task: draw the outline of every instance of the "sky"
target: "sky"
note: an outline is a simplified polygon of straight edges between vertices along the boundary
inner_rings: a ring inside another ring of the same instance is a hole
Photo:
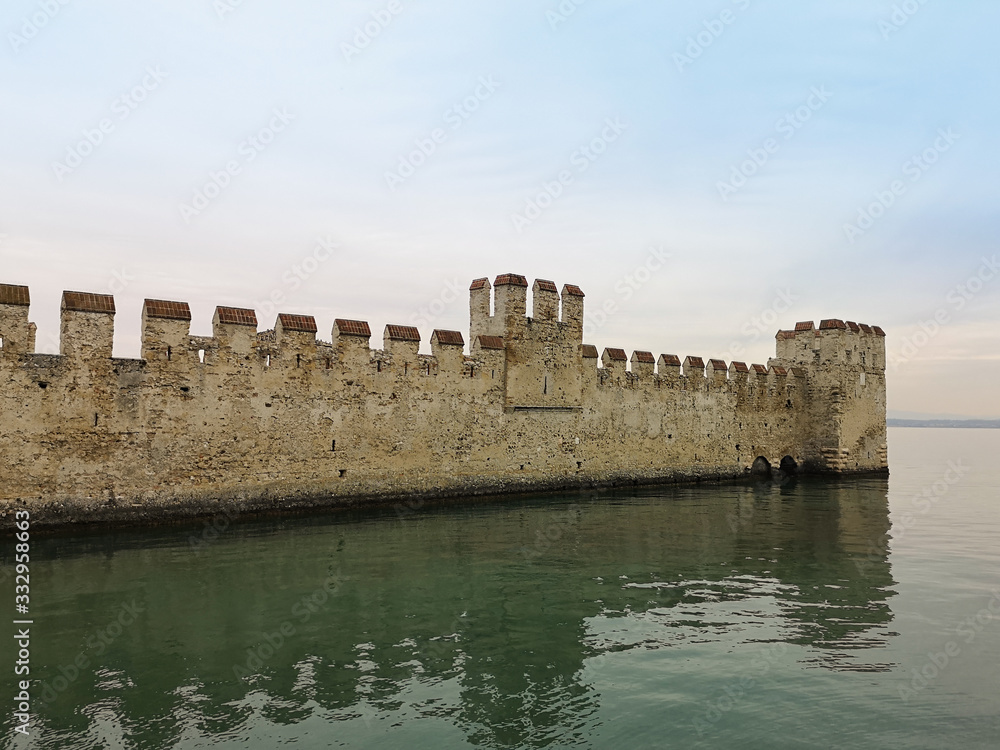
[[[887,331],[889,414],[1000,417],[1000,275],[997,198],[1000,69],[994,48],[1000,7],[994,0],[845,0],[788,4],[769,0],[724,0],[656,3],[631,0],[509,0],[492,4],[442,0],[284,0],[5,0],[0,13],[0,283],[29,284],[40,352],[58,352],[58,303],[63,289],[113,293],[117,302],[115,356],[138,357],[143,298],[189,301],[195,335],[209,334],[215,305],[254,307],[263,330],[282,312],[313,314],[327,340],[334,316],[369,320],[378,348],[385,323],[418,324],[426,351],[433,328],[468,330],[468,283],[507,272],[579,285],[587,295],[586,343],[761,363],[774,354],[774,333],[799,321],[838,318],[879,325]]]

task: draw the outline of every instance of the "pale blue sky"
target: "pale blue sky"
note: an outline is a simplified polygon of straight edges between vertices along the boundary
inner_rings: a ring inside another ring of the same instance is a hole
[[[0,281],[30,284],[41,351],[55,351],[60,290],[115,291],[119,310],[116,354],[136,357],[143,297],[190,301],[196,333],[207,333],[215,304],[255,306],[265,327],[274,321],[268,295],[284,295],[281,311],[315,314],[325,336],[335,316],[366,318],[377,332],[388,322],[419,322],[426,343],[433,327],[468,329],[466,289],[471,278],[510,271],[583,286],[590,311],[610,300],[617,309],[602,325],[592,318],[585,338],[596,345],[762,361],[773,352],[773,332],[798,320],[838,317],[881,325],[891,334],[890,409],[1000,417],[1000,273],[960,306],[954,292],[997,254],[998,75],[995,38],[1000,6],[986,0],[908,2],[723,0],[679,3],[511,0],[502,3],[218,0],[68,0],[6,0],[0,13],[0,95],[5,114],[0,123]],[[232,161],[239,171],[197,215],[180,208]],[[511,219],[562,172],[572,179],[533,222]],[[891,195],[894,180],[899,194],[863,234],[845,230],[879,194]],[[671,256],[650,278],[630,289],[628,277],[650,257],[651,247]],[[719,189],[751,154],[766,162],[735,191]],[[374,16],[391,19],[356,55],[344,49]],[[432,153],[404,179],[387,179],[420,142]],[[330,238],[339,248],[302,278],[293,269],[312,265],[318,238]],[[77,166],[70,154],[104,120],[107,132]],[[919,324],[940,310],[949,321],[924,342]],[[265,146],[246,140],[271,125],[282,127]],[[923,168],[910,160],[929,149]]]

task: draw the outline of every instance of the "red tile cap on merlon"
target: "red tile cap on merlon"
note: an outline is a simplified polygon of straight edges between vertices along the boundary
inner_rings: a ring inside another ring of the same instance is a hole
[[[664,365],[668,366],[681,367],[681,362],[680,358],[676,355],[672,354],[661,354],[660,357]]]
[[[805,322],[797,322],[795,328],[795,332],[811,331],[814,330],[814,321],[807,321]]]
[[[649,364],[655,364],[655,359],[652,353],[648,351],[637,351],[639,350],[633,352],[633,361],[638,363]]]
[[[460,332],[456,331],[435,329],[432,334],[432,339],[436,339],[439,344],[444,345],[464,346],[464,340],[463,336]]]
[[[558,289],[552,281],[548,280],[536,279],[535,283],[540,291],[552,292],[558,294]]]
[[[585,295],[579,286],[568,284],[564,284],[563,289],[563,293],[567,295],[581,297],[585,297]]]
[[[763,365],[759,364],[752,364],[751,367],[754,372],[760,374],[767,374],[767,367]]]
[[[688,356],[685,361],[689,366],[699,368],[704,368],[704,360],[700,357]]]
[[[397,341],[420,342],[420,335],[417,327],[388,324],[385,328],[385,334],[390,340]]]
[[[498,336],[480,335],[479,334],[478,339],[480,349],[499,350],[503,350],[505,346],[503,338]]]
[[[827,319],[820,322],[820,330],[846,330],[847,328],[846,324],[842,321],[838,319]]]
[[[219,306],[215,309],[218,317],[219,323],[224,324],[257,327],[257,318],[254,310],[241,308]]]
[[[318,333],[318,328],[314,316],[309,316],[281,313],[278,318],[284,331],[290,331],[308,333]]]
[[[610,361],[628,361],[627,355],[623,349],[607,347],[604,351]]]
[[[595,345],[582,344],[581,346],[582,358],[595,359],[599,358],[599,354],[597,349]]]
[[[779,366],[773,366],[772,369],[775,374],[779,376],[786,376],[787,372],[786,368]]]
[[[184,321],[191,321],[192,318],[189,303],[150,299],[144,300],[144,310],[146,317],[151,318],[166,319]]]
[[[18,285],[0,284],[0,304],[9,305],[27,306],[30,304],[29,295],[29,287]]]
[[[484,289],[489,288],[489,279],[484,277],[473,280],[470,286],[470,291]]]
[[[886,333],[881,327],[877,326],[872,326],[872,330],[874,334],[880,337],[886,337]]]
[[[858,325],[860,326],[861,331],[865,333],[872,334],[873,332],[872,327],[868,325],[863,323]]]
[[[856,333],[861,331],[860,326],[856,323],[851,321],[847,321],[846,324],[851,331]]]
[[[362,321],[345,319],[335,319],[335,326],[339,335],[369,337],[371,336],[371,331],[369,325],[366,321]]]
[[[735,361],[731,363],[730,368],[739,373],[748,373],[749,369],[746,363],[742,362]]]
[[[710,359],[709,362],[713,370],[718,371],[727,371],[727,366],[724,360],[716,359]]]
[[[797,333],[794,331],[779,330],[776,334],[776,339],[780,341],[794,339]]]
[[[494,286],[510,285],[515,286],[527,287],[528,285],[526,277],[516,274],[502,274],[497,276],[494,282]]]
[[[115,310],[114,297],[110,295],[68,291],[63,291],[62,308],[69,311],[114,314]]]

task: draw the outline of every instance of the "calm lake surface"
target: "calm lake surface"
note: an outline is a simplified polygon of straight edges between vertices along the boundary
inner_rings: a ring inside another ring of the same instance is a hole
[[[34,540],[32,554],[32,668],[35,721],[30,741],[12,740],[13,655],[1,669],[4,747],[57,748],[535,748],[1000,748],[1000,430],[892,429],[889,436],[891,477],[724,486],[693,486],[551,496],[468,506],[247,522],[220,518],[218,534],[200,526]],[[4,540],[4,564],[10,569],[12,544]],[[3,596],[13,599],[13,579],[6,577]]]

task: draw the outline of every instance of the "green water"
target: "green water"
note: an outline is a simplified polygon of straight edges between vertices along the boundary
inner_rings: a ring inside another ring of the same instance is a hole
[[[890,430],[891,477],[731,486],[700,486],[539,497],[487,504],[252,522],[219,518],[217,535],[201,526],[34,540],[32,578],[33,723],[29,740],[13,739],[10,710],[3,713],[4,746],[40,748],[469,748],[1000,748],[1000,430]],[[5,649],[0,691],[8,707],[13,696],[13,649]],[[2,596],[13,601],[13,579],[7,577]],[[4,563],[11,567],[11,542],[4,540]]]

